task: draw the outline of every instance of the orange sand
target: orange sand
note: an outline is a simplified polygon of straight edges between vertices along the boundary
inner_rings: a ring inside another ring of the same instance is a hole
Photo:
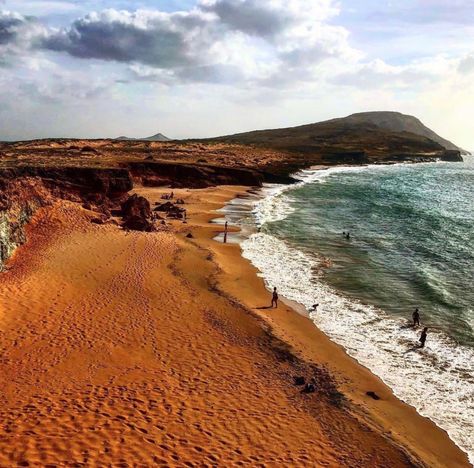
[[[174,228],[182,233],[126,233],[116,226],[97,226],[90,223],[90,213],[67,202],[40,211],[29,229],[29,243],[18,250],[6,273],[0,275],[0,466],[251,466],[409,466],[421,458],[430,466],[467,466],[467,459],[441,431],[394,398],[381,382],[348,358],[305,318],[286,307],[260,317],[246,308],[269,298],[251,266],[239,257],[237,246],[221,245],[209,240],[217,226],[207,225],[211,211],[236,194],[236,189],[222,188],[178,193],[188,201],[189,226],[176,222]],[[327,364],[349,401],[340,408],[322,395],[301,395],[291,380],[296,373],[310,375],[310,365],[291,358],[288,346],[306,359]],[[376,404],[365,400],[362,394],[371,389],[384,397]],[[145,189],[148,198],[158,200],[160,190]],[[422,435],[419,446],[413,447],[413,437]],[[189,240],[183,235],[192,230],[195,238]]]

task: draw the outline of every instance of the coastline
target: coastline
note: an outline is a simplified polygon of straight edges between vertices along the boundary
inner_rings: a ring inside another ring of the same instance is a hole
[[[198,190],[176,189],[175,194],[186,201],[189,223],[172,222],[172,230],[154,234],[127,233],[114,226],[95,226],[90,223],[90,213],[66,202],[40,211],[28,228],[28,241],[12,258],[0,292],[0,321],[2,416],[5,425],[0,429],[0,465],[90,462],[182,465],[186,461],[225,465],[243,461],[250,464],[267,463],[306,466],[310,463],[333,466],[469,466],[466,456],[441,429],[393,396],[389,388],[319,331],[312,321],[284,304],[275,311],[255,310],[268,304],[269,294],[255,268],[240,255],[239,245],[218,243],[212,239],[222,228],[209,222],[220,215],[216,211],[239,194],[245,194],[249,187],[221,187]],[[304,396],[291,380],[297,371],[308,375],[317,367],[324,383],[314,396]],[[327,398],[333,377],[347,402],[341,409]],[[135,192],[157,201],[165,189],[136,188]],[[382,397],[374,402],[364,394],[370,389]],[[331,378],[326,382],[326,368]]]
[[[318,268],[318,260],[314,261],[313,252],[322,252],[335,260],[335,264],[343,264],[337,248],[332,250],[324,243],[326,239],[321,235],[323,246],[321,251],[317,243],[303,241],[301,231],[295,226],[295,238],[286,218],[297,209],[294,218],[306,223],[297,206],[305,202],[300,195],[290,193],[278,199],[280,194],[286,194],[287,187],[266,188],[262,194],[263,199],[254,206],[254,218],[259,226],[268,221],[277,222],[275,227],[260,230],[242,244],[243,256],[251,261],[261,273],[268,288],[278,286],[280,292],[308,307],[315,302],[322,302],[317,314],[310,313],[312,320],[320,330],[341,346],[353,358],[383,380],[395,395],[449,434],[454,443],[469,455],[471,465],[473,461],[471,422],[472,418],[472,348],[464,347],[438,327],[428,350],[419,361],[405,358],[404,352],[411,339],[410,333],[403,332],[404,316],[386,313],[383,306],[373,308],[370,297],[352,300],[336,287],[331,287],[333,283],[321,280],[318,274],[313,276],[313,269]],[[374,166],[335,168],[335,172],[353,172],[353,180],[365,180],[378,172]],[[328,171],[324,171],[317,175],[309,171],[300,175],[304,182],[309,183],[308,196],[318,197],[318,184],[311,184],[314,178],[322,183]],[[402,164],[397,174],[430,172],[434,175],[440,172],[431,163],[415,171]],[[334,237],[335,230],[331,211],[325,224],[323,210],[318,212],[322,224]],[[453,164],[441,168],[441,174],[457,173],[458,166]],[[380,263],[386,260],[379,255],[376,260]],[[435,321],[437,317],[428,316],[428,320]],[[366,175],[359,176],[361,168]],[[384,170],[385,176],[393,172]],[[312,230],[310,221],[306,228]],[[229,219],[233,219],[232,207]],[[399,329],[403,335],[399,340]],[[371,169],[368,176],[365,169]]]
[[[430,466],[471,466],[465,453],[451,440],[446,432],[429,419],[419,414],[414,407],[397,398],[390,387],[356,360],[347,354],[345,350],[318,329],[303,306],[290,300],[283,298],[284,306],[275,311],[268,312],[260,310],[258,304],[265,304],[270,295],[257,269],[247,260],[241,256],[240,244],[223,244],[213,240],[214,235],[223,231],[216,225],[209,225],[207,234],[205,224],[219,216],[218,209],[237,196],[243,196],[247,189],[237,191],[226,196],[218,196],[217,208],[206,207],[211,211],[200,214],[198,221],[200,244],[214,253],[215,259],[221,270],[217,278],[217,282],[219,289],[250,309],[259,317],[275,336],[289,345],[292,353],[307,362],[322,364],[335,377],[343,393],[352,403],[351,412],[365,424],[380,432],[396,444],[400,444],[415,458]],[[366,395],[369,390],[375,392],[381,399],[376,401]],[[229,225],[229,232],[238,232],[238,228]]]

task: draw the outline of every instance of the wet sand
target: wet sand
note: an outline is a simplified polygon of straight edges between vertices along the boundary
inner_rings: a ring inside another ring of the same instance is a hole
[[[16,251],[7,272],[0,275],[0,466],[268,466],[411,466],[423,462],[429,466],[468,466],[466,457],[441,430],[395,398],[386,386],[320,333],[308,319],[283,304],[276,310],[255,309],[268,304],[269,296],[253,267],[241,257],[238,245],[223,245],[211,240],[221,227],[207,223],[216,216],[214,211],[245,188],[222,188],[174,192],[188,204],[189,224],[174,221],[172,232],[149,233],[125,232],[115,225],[98,226],[90,223],[91,213],[65,201],[40,211],[28,229],[28,243]],[[306,396],[293,383],[294,375],[318,376],[317,392]],[[163,191],[156,189],[137,190],[155,202]],[[376,391],[383,399],[376,402],[365,396],[366,390]],[[322,366],[329,370],[343,396],[338,395]]]

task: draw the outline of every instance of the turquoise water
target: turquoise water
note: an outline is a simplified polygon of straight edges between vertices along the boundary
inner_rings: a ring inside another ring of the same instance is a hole
[[[251,201],[253,212],[251,220],[260,228],[241,243],[243,253],[260,271],[269,288],[277,286],[281,294],[305,306],[315,324],[356,359],[384,380],[398,396],[446,430],[454,441],[474,459],[474,161],[471,157],[464,163],[448,163],[338,168],[320,171],[305,171],[300,174],[301,183],[291,186],[270,185],[264,188],[260,201]],[[420,330],[409,326],[414,307],[420,308],[422,325],[430,327],[425,349],[417,348]],[[310,311],[313,303],[320,303],[318,311]],[[350,241],[343,237],[343,231],[352,233]],[[249,223],[247,218],[241,217],[240,224]]]
[[[325,271],[323,278],[326,282],[349,296],[374,305],[392,314],[409,318],[414,308],[419,306],[424,323],[443,330],[459,342],[474,347],[474,162],[464,164],[444,164],[386,167],[334,174],[325,179],[325,183],[313,182],[291,191],[290,207],[294,210],[286,219],[266,224],[266,231],[295,245],[306,252],[322,255],[332,260],[333,267]],[[350,230],[352,240],[348,241],[341,234]]]

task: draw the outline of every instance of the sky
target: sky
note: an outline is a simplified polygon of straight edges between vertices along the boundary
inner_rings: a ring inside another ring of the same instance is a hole
[[[473,113],[474,105],[474,0],[168,0],[0,0],[0,140],[11,140],[54,137],[144,137],[160,132],[172,138],[209,137],[256,129],[284,127],[315,122],[365,111],[392,110],[414,115],[439,134],[468,149],[474,149]]]

